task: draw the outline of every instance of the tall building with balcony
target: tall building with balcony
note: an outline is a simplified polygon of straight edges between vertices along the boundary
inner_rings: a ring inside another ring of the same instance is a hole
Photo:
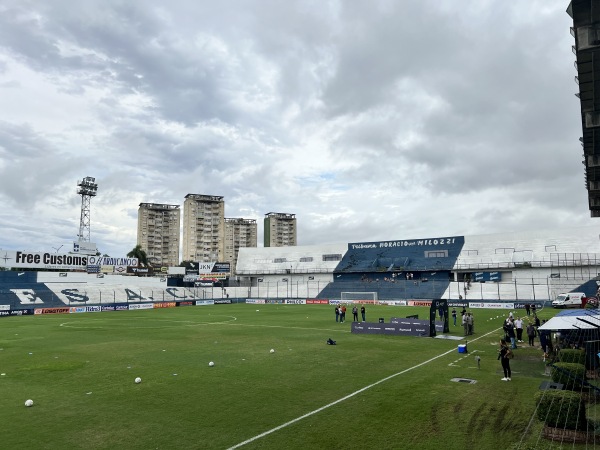
[[[269,212],[265,215],[264,222],[264,247],[272,247],[297,246],[297,227],[295,214]]]
[[[257,225],[256,220],[252,219],[234,218],[225,218],[225,231],[224,262],[229,262],[232,273],[235,272],[239,251],[243,247],[257,247]]]
[[[223,261],[224,255],[225,230],[224,209],[224,198],[220,196],[193,194],[186,194],[184,204],[183,233],[183,252],[182,257],[183,261],[206,262],[212,262]]]
[[[575,66],[577,73],[575,80],[578,85],[578,91],[575,95],[579,98],[581,109],[582,135],[579,140],[583,148],[583,162],[585,169],[585,186],[587,191],[589,207],[591,217],[600,217],[600,56],[600,6],[596,0],[572,0],[567,8],[567,12],[573,20],[571,33],[575,41],[572,50],[576,57]]]
[[[180,232],[180,206],[176,205],[147,203],[139,203],[138,215],[137,243],[146,253],[149,262],[154,266],[177,266],[179,262]]]

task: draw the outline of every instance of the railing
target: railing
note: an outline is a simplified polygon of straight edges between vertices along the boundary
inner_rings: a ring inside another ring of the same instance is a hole
[[[399,300],[443,298],[448,299],[457,299],[462,298],[468,301],[547,301],[555,299],[558,294],[575,290],[592,278],[574,276],[569,278],[516,278],[510,281],[490,282],[447,281],[439,279],[421,280],[414,279],[408,280],[398,278],[394,280],[338,282],[289,280],[288,282],[263,282],[250,286],[192,288],[174,287],[162,289],[117,287],[82,289],[80,284],[76,290],[65,290],[56,293],[49,289],[24,289],[18,294],[9,290],[0,291],[0,305],[9,305],[11,309],[57,306],[104,305],[122,303],[191,301],[213,299],[229,299],[233,302],[243,301],[248,298],[257,299],[309,299],[314,298],[341,299],[341,292],[377,292],[379,300],[390,299]]]

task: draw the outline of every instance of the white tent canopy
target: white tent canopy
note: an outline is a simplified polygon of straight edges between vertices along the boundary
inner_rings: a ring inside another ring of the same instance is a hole
[[[596,310],[574,310],[572,311],[564,311],[549,320],[538,328],[540,330],[548,330],[552,331],[565,330],[592,329],[596,329],[600,328],[600,313]]]

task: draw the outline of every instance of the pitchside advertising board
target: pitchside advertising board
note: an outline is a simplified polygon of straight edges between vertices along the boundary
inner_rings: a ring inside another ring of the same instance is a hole
[[[138,266],[138,258],[117,258],[101,256],[80,255],[68,254],[51,253],[16,251],[2,251],[0,254],[0,267],[9,268],[57,269],[62,270],[87,270],[88,266]]]

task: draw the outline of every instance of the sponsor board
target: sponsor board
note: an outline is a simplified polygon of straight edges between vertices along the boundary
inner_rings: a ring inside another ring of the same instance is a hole
[[[101,310],[104,311],[114,311],[116,310],[115,306],[109,305],[111,306],[102,306]]]
[[[469,303],[465,301],[457,301],[449,300],[448,302],[448,306],[451,307],[465,307],[465,308],[469,306]]]
[[[141,310],[152,309],[154,308],[153,303],[141,303],[139,304],[128,304],[129,310]]]
[[[214,300],[199,300],[195,302],[196,307],[197,306],[203,306],[214,305]]]
[[[56,308],[37,308],[34,310],[34,314],[38,315],[43,314],[69,314],[69,308],[67,307],[62,308],[58,307]]]
[[[122,305],[114,305],[115,311],[124,311],[129,310],[129,305],[125,304],[120,304]]]
[[[489,302],[488,302],[469,302],[469,308],[474,309],[514,309],[515,306],[514,303]]]
[[[122,274],[127,273],[127,266],[121,265],[115,265],[114,268],[114,272],[117,273]]]
[[[246,303],[249,304],[265,304],[265,299],[246,299]]]
[[[264,302],[267,304],[283,304],[284,302],[284,300],[282,299],[268,299]]]
[[[216,304],[232,304],[232,300],[230,299],[215,299],[214,302]]]
[[[329,300],[319,299],[307,299],[306,302],[306,304],[329,304]]]
[[[71,314],[80,313],[85,313],[86,311],[86,307],[70,307],[69,309],[69,313]]]
[[[93,265],[97,265],[104,266],[102,265],[113,266],[117,265],[130,266],[138,266],[138,258],[127,258],[129,257],[121,258],[117,258],[101,256],[90,256],[86,259],[88,259],[88,264]]]
[[[154,303],[154,308],[170,308],[175,307],[177,306],[176,302],[156,302],[158,303]]]
[[[125,271],[129,274],[142,275],[150,275],[154,273],[153,268],[145,267],[139,267],[127,266]]]
[[[26,309],[28,310],[16,310],[4,311],[0,311],[0,317],[20,316],[25,315],[31,315],[35,312],[34,311],[30,309]]]
[[[137,265],[137,258],[118,258],[102,257],[87,255],[50,253],[15,251],[4,251],[4,255],[0,260],[0,267],[47,269],[68,270],[86,270],[88,265],[94,266],[111,265]]]
[[[179,301],[181,302],[176,302],[176,305],[180,307],[183,306],[193,306],[194,304],[194,302],[192,301]]]
[[[422,301],[410,300],[412,301],[408,301],[408,306],[414,306],[427,307],[431,307],[432,302],[430,301]]]
[[[529,302],[525,303],[519,302],[520,303],[515,303],[514,306],[515,309],[525,309],[528,304],[531,308],[534,304],[536,307],[536,308],[540,308],[544,305],[540,302]],[[595,298],[596,297],[589,297],[588,299],[588,303],[591,300]]]
[[[91,242],[85,241],[74,241],[72,248],[72,253],[84,254],[89,255],[95,255],[97,252],[97,248],[96,244]]]
[[[97,305],[99,306],[86,306],[86,312],[100,312],[101,310],[101,306]]]
[[[294,299],[286,299],[285,302],[285,304],[306,304],[307,302],[306,300]]]
[[[352,322],[351,329],[351,333],[366,334],[376,334],[399,335],[417,336],[419,337],[426,336],[428,337],[430,333],[429,321],[417,321],[420,323],[411,324],[407,325],[394,323],[379,323],[357,322]]]
[[[10,310],[10,305],[0,305],[0,311],[5,311]]]
[[[378,304],[382,305],[395,306],[407,306],[407,304],[408,302],[404,300],[385,300],[383,301],[378,301]]]
[[[367,242],[363,243],[348,243],[348,250],[363,249],[376,249],[385,248],[404,247],[427,246],[432,246],[449,245],[462,242],[465,239],[462,237],[440,237],[442,238],[422,239],[415,240],[393,241]]]

